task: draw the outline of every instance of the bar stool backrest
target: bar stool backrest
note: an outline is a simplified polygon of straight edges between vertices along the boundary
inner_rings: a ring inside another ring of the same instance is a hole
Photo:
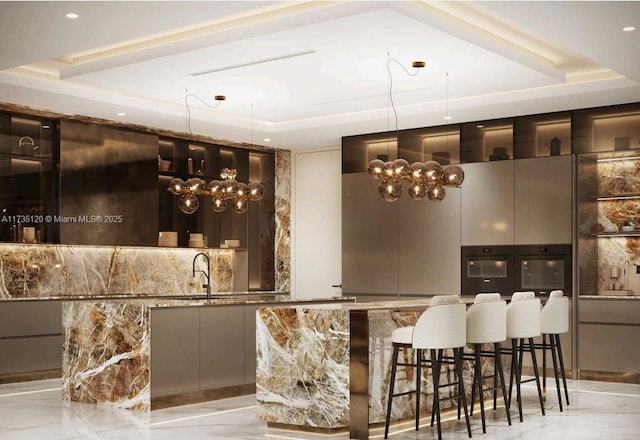
[[[431,298],[430,305],[431,306],[442,304],[456,304],[461,302],[460,297],[457,295],[435,295]]]
[[[546,334],[556,334],[567,333],[569,330],[569,302],[568,297],[563,296],[550,297],[540,312],[541,326],[541,333]]]
[[[549,295],[549,299],[556,298],[556,297],[560,297],[564,296],[564,294],[562,290],[552,290]]]
[[[480,293],[475,296],[474,300],[474,304],[483,302],[500,301],[502,300],[501,297],[500,293]]]
[[[501,342],[506,340],[507,326],[506,301],[501,300],[500,294],[479,294],[466,312],[466,334],[467,343],[476,344]]]
[[[459,295],[439,295],[433,297],[430,307],[426,309],[418,319],[414,327],[412,343],[414,349],[439,349],[465,347],[466,343],[466,305],[460,301]]]
[[[541,330],[540,307],[541,303],[539,298],[531,298],[530,295],[519,295],[515,292],[511,301],[507,306],[507,338],[512,339],[540,337]]]
[[[524,299],[530,299],[535,298],[535,292],[531,291],[523,291],[519,292],[514,292],[512,296],[511,301],[512,302]]]

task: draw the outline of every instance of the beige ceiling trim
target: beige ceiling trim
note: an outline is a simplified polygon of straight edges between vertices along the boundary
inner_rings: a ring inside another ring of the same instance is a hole
[[[341,2],[333,1],[322,2],[314,1],[302,1],[292,2],[288,1],[256,9],[191,26],[183,27],[137,39],[130,40],[68,55],[55,60],[71,65],[78,65],[111,58],[148,49],[167,45],[178,42],[185,41],[227,31],[241,27],[249,26],[296,14],[309,12],[332,6]]]
[[[420,7],[428,9],[434,14],[438,14],[450,21],[457,21],[465,26],[469,30],[475,34],[488,36],[501,44],[509,46],[547,64],[563,71],[568,75],[585,70],[600,70],[601,66],[580,55],[545,42],[536,36],[521,30],[518,26],[495,14],[483,7],[481,2],[433,1],[417,2]]]
[[[474,32],[489,34],[504,42],[508,42],[512,45],[554,65],[562,58],[562,54],[558,51],[532,38],[520,31],[498,19],[497,17],[491,16],[473,4],[457,2],[439,2],[426,2],[429,7],[458,20],[473,28]]]
[[[625,78],[624,76],[614,71],[607,69],[602,69],[599,71],[594,71],[582,73],[578,73],[571,75],[567,75],[566,83],[584,83],[598,81],[618,79]]]
[[[46,69],[39,68],[39,64],[31,64],[33,65],[22,66],[10,69],[4,70],[4,72],[15,75],[32,78],[53,81],[59,81],[59,72]]]

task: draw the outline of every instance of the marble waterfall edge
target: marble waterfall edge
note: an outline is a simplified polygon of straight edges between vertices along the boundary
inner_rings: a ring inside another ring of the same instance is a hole
[[[150,410],[150,309],[142,304],[66,302],[63,305],[63,348],[62,371],[63,382],[62,391],[63,399],[89,403],[107,404],[122,408],[141,412]]]
[[[270,422],[320,428],[334,428],[348,426],[349,392],[349,315],[347,311],[270,308],[263,308],[258,311],[257,328],[257,349],[256,394],[258,418]]]
[[[350,395],[350,311],[341,309],[320,309],[296,307],[260,308],[257,314],[257,356],[256,397],[258,418],[269,422],[306,428],[336,429],[349,426]],[[368,310],[369,345],[368,398],[369,424],[384,423],[386,412],[392,360],[391,334],[394,329],[414,325],[422,311],[415,310]],[[415,393],[393,399],[391,420],[411,419],[415,414]],[[394,392],[399,393],[415,390],[415,368],[398,368]],[[425,416],[430,415],[433,391],[431,369],[423,368],[423,396],[420,413]],[[466,394],[470,397],[473,378],[473,366],[465,360],[463,375]],[[453,368],[449,364],[442,369],[441,383],[453,383]],[[485,376],[493,372],[493,361],[483,358],[482,371]],[[455,386],[441,389],[441,398],[456,394]],[[401,350],[402,359],[409,361],[413,355],[413,350]],[[453,401],[442,401],[443,408],[453,407]],[[492,392],[487,392],[484,397],[489,398]],[[508,374],[508,361],[505,365]]]

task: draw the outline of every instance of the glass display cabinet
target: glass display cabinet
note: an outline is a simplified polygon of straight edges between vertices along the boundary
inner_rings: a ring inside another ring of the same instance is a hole
[[[45,119],[5,113],[0,114],[0,241],[38,243],[43,242],[56,243],[59,239],[57,224],[54,217],[59,215],[58,204],[59,152],[57,148],[57,122],[52,119]]]

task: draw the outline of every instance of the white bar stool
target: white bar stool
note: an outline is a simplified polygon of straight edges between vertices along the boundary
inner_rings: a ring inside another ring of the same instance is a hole
[[[500,343],[506,340],[507,334],[506,302],[502,300],[499,293],[477,294],[473,303],[466,312],[466,324],[467,344],[473,344],[473,354],[466,355],[464,359],[474,361],[474,378],[471,396],[471,405],[470,414],[473,414],[476,388],[479,396],[483,433],[486,433],[485,411],[484,404],[484,391],[493,391],[494,409],[497,410],[497,391],[501,390],[505,405],[507,405],[507,397],[501,355]],[[489,357],[494,359],[494,370],[492,376],[482,376],[481,357]],[[493,387],[485,389],[483,385],[483,380],[493,378]],[[493,351],[482,351],[482,344],[493,344]],[[508,424],[511,425],[510,411],[506,409]]]
[[[560,338],[560,334],[569,332],[569,299],[564,294],[562,290],[555,290],[550,293],[548,300],[540,312],[542,340],[542,344],[535,347],[543,350],[543,391],[546,397],[546,352],[550,349],[552,358],[560,411],[563,411],[561,392],[559,381],[560,376],[562,378],[567,407],[569,404],[569,397],[567,388],[566,377],[562,353]],[[549,343],[546,342],[546,336],[549,336]]]
[[[503,352],[510,352],[512,356],[509,390],[509,396],[506,409],[511,409],[511,399],[514,376],[516,383],[516,391],[520,422],[523,422],[521,387],[522,365],[524,350],[529,352],[533,363],[534,379],[536,383],[542,414],[545,415],[543,399],[533,338],[540,336],[540,299],[535,298],[535,292],[515,292],[512,296],[511,302],[507,305],[507,338],[511,340],[512,344],[511,350],[503,350]],[[527,345],[524,341],[529,340]]]
[[[393,398],[402,395],[416,393],[416,405],[415,414],[416,432],[419,428],[419,410],[420,404],[421,370],[422,364],[431,366],[433,377],[433,385],[434,393],[433,397],[432,426],[434,414],[437,419],[438,438],[441,439],[441,426],[440,405],[441,399],[439,395],[440,388],[447,386],[458,386],[458,394],[448,398],[457,400],[459,407],[462,401],[468,434],[471,438],[471,430],[464,388],[462,369],[462,350],[466,343],[466,331],[465,304],[460,301],[460,297],[456,295],[437,295],[432,298],[430,305],[417,320],[415,326],[399,328],[392,332],[393,358],[385,425],[385,440],[388,436],[391,410]],[[396,373],[398,365],[416,367],[416,391],[393,394]],[[447,362],[443,355],[443,349],[453,349],[454,355],[453,360],[457,382],[444,385],[440,385],[440,376],[442,364]],[[409,348],[416,350],[415,363],[398,363],[399,348]],[[430,360],[423,359],[423,350],[430,350]]]

